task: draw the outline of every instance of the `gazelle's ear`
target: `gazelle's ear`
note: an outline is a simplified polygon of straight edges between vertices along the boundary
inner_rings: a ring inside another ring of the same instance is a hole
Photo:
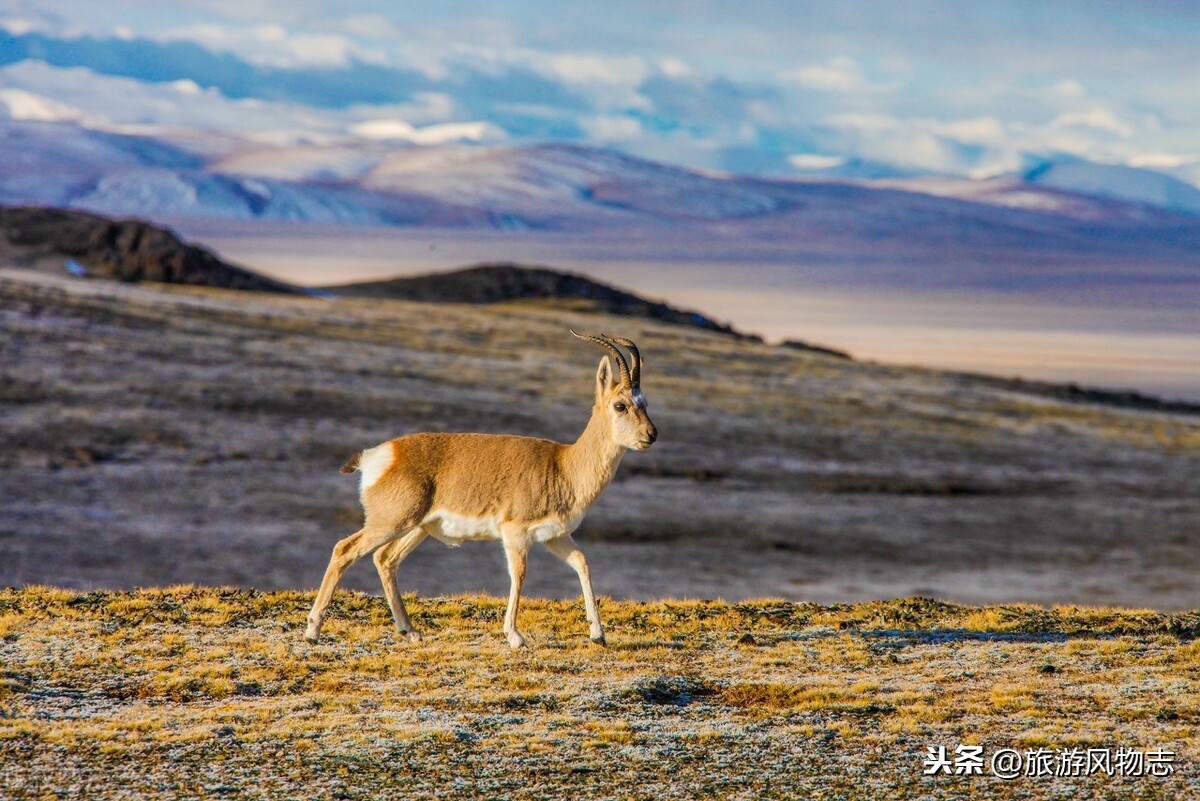
[[[614,379],[610,360],[607,356],[602,356],[598,368],[596,376],[596,389],[597,395],[607,392],[617,385]]]

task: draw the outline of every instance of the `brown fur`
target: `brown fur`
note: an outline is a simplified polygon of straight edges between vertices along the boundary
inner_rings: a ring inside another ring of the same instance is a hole
[[[572,517],[583,512],[615,470],[615,463],[590,482],[585,474],[593,464],[577,464],[568,445],[538,438],[471,433],[422,433],[391,440],[395,458],[390,469],[362,495],[368,523],[378,522],[389,528],[414,517],[421,519],[430,509],[448,509],[469,517],[498,517],[516,523],[531,523],[555,516]],[[610,445],[600,460],[615,461],[621,455],[619,449]]]
[[[351,457],[339,468],[339,473],[348,474],[355,472],[359,467],[360,457],[361,453],[356,453]]]

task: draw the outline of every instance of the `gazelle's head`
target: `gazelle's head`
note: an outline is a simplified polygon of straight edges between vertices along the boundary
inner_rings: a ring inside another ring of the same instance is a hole
[[[597,411],[606,415],[612,440],[622,447],[646,451],[658,438],[657,429],[647,414],[647,403],[639,385],[643,362],[636,344],[630,340],[622,338],[610,338],[605,335],[581,335],[571,331],[576,337],[596,343],[605,349],[609,355],[601,358],[596,376],[595,403]],[[618,343],[628,348],[631,359],[627,361],[618,347]],[[619,374],[614,376],[609,356],[616,365]]]

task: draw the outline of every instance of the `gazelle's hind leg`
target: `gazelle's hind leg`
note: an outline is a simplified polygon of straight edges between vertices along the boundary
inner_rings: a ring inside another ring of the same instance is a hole
[[[502,528],[502,536],[511,582],[509,599],[504,622],[504,630],[511,649],[525,648],[526,642],[516,625],[521,591],[525,577],[529,542],[525,529],[514,527]]]
[[[606,640],[604,630],[599,617],[598,610],[590,577],[589,567],[585,556],[571,536],[567,535],[544,543],[547,548],[574,569],[580,580],[585,606],[586,616],[590,626],[590,639],[597,644],[606,645]]]
[[[377,549],[374,554],[374,562],[382,583],[384,592],[392,612],[397,633],[414,642],[419,641],[422,637],[412,624],[396,582],[396,572],[398,564],[417,547],[428,536],[422,528],[415,528],[399,539],[391,542]]]
[[[402,528],[390,527],[383,528],[367,526],[337,543],[333,550],[330,561],[308,617],[305,638],[311,643],[317,643],[327,606],[337,585],[345,571],[357,560],[393,539],[397,536],[397,531],[406,531],[412,528],[411,524]]]

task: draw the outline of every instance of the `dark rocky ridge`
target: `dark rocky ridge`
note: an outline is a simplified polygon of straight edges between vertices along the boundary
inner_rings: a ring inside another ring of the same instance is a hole
[[[17,265],[55,272],[80,274],[129,282],[145,281],[293,294],[302,293],[301,289],[225,262],[206,249],[185,243],[171,231],[140,220],[117,220],[79,211],[30,206],[0,207],[0,257]]]
[[[1200,415],[1200,404],[1178,400],[1165,399],[1133,390],[1111,390],[1080,386],[1076,383],[1057,383],[1014,377],[1012,378],[951,370],[948,375],[958,376],[973,382],[1005,390],[1018,392],[1050,399],[1079,403],[1088,403],[1125,408],[1178,413],[1192,415]]]
[[[676,308],[665,303],[651,300],[584,276],[537,266],[526,266],[508,262],[475,265],[456,271],[326,287],[336,295],[398,299],[427,302],[488,304],[507,301],[530,300],[577,302],[599,311],[700,328],[744,339],[762,341],[759,336],[743,333],[700,312]]]

